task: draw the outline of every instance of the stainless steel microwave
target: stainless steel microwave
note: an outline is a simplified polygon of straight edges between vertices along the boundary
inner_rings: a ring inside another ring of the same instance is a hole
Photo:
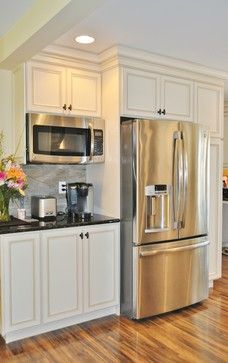
[[[65,116],[46,114],[26,113],[26,157],[27,163],[75,164],[84,164],[104,162],[104,120],[100,118],[80,117]]]

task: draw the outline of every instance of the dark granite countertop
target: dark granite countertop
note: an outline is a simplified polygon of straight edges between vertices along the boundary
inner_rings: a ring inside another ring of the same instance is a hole
[[[60,228],[77,227],[79,226],[84,227],[90,225],[103,224],[112,223],[116,223],[120,221],[119,219],[111,217],[100,215],[95,213],[90,219],[86,220],[73,220],[69,219],[67,215],[57,216],[56,220],[50,221],[34,221],[27,223],[23,225],[9,225],[11,224],[0,225],[0,235],[2,234],[22,232],[27,232],[47,230]],[[20,222],[23,223],[23,221]]]

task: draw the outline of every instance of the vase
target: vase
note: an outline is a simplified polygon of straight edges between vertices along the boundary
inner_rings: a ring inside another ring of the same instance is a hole
[[[0,191],[0,222],[8,222],[10,220],[9,209],[10,196],[5,193],[4,193]]]

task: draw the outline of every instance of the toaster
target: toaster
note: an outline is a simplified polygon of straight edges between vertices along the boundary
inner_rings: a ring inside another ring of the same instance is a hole
[[[35,218],[47,220],[55,219],[57,214],[57,207],[56,198],[52,196],[32,196],[31,199],[31,214],[33,218]]]

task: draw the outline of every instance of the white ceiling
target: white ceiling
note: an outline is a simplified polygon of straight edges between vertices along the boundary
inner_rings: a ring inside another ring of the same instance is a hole
[[[198,63],[228,72],[228,0],[107,0],[100,7],[73,29],[56,40],[55,44],[59,44],[67,47],[83,49],[92,52],[98,53],[114,45],[121,44],[127,46]],[[0,18],[0,37],[10,28],[36,0],[0,0],[1,11]],[[95,36],[97,42],[88,46],[77,45],[74,41],[75,36],[84,33]],[[227,86],[226,98],[228,99],[228,88]]]
[[[94,52],[100,52],[115,44],[120,44],[157,53],[201,63],[210,66],[228,70],[228,0],[222,0],[108,0],[98,9],[73,29],[58,39],[55,43],[71,47],[76,47]],[[93,45],[87,46],[79,46],[74,41],[74,37],[82,33],[88,33],[95,36],[97,40]]]
[[[221,70],[228,71],[228,0],[108,0],[98,9],[70,31],[59,38],[55,43],[69,47],[83,49],[89,51],[98,53],[114,45],[119,44],[152,52],[198,63]],[[89,34],[95,36],[96,42],[91,45],[79,45],[74,42],[74,37],[81,34]]]

